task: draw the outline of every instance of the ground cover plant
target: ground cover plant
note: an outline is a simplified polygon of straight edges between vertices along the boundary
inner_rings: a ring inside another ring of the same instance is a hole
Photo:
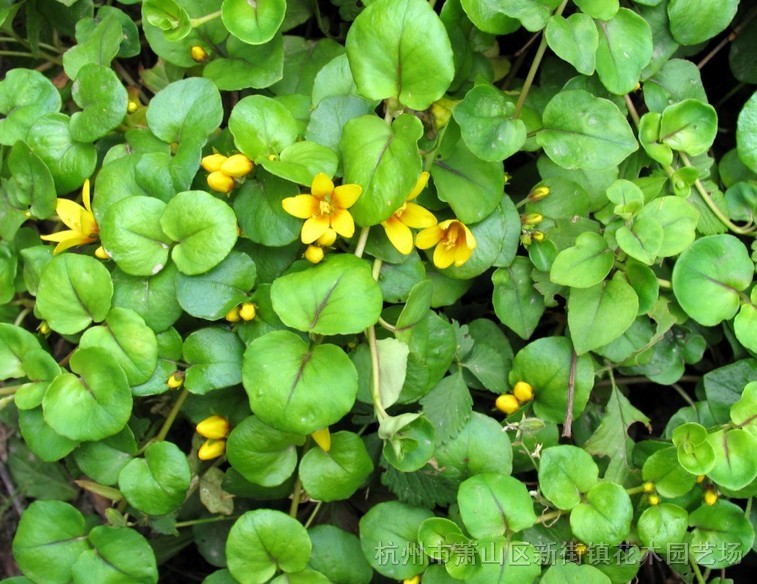
[[[8,584],[186,583],[485,584],[745,581],[754,564],[757,484],[757,245],[757,7],[739,0],[176,0],[0,0],[0,155],[0,513],[0,557]]]

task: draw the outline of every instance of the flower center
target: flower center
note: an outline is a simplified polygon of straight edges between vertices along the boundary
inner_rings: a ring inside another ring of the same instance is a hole
[[[454,224],[449,227],[447,231],[443,242],[445,247],[448,249],[454,248],[457,244],[459,233],[458,225]]]
[[[319,204],[319,209],[320,215],[331,215],[333,211],[333,207],[328,201],[322,200],[321,200]]]

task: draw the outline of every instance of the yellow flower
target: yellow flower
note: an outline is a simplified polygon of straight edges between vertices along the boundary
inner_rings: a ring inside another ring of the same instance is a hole
[[[303,243],[310,244],[317,240],[331,228],[341,236],[348,238],[353,236],[355,229],[354,221],[348,209],[355,203],[362,192],[362,187],[356,184],[347,184],[335,187],[331,179],[325,173],[320,173],[314,178],[311,188],[311,194],[303,194],[286,198],[281,203],[286,212],[301,219],[306,219],[301,231],[301,239]]]
[[[223,164],[229,159],[224,155],[217,153],[215,153],[210,155],[203,157],[201,161],[201,165],[204,169],[210,173],[220,171]]]
[[[196,427],[197,433],[206,438],[215,440],[227,438],[230,428],[228,420],[220,415],[213,415],[201,421]]]
[[[705,492],[703,497],[704,501],[708,506],[712,506],[716,504],[718,500],[718,495],[716,491],[710,488],[708,488]]]
[[[75,246],[91,243],[98,239],[99,229],[91,209],[90,182],[88,178],[84,183],[82,190],[83,206],[69,199],[57,198],[56,211],[61,221],[71,229],[41,236],[42,240],[55,242],[58,244],[52,253],[57,254]]]
[[[315,245],[308,245],[304,255],[307,260],[312,264],[316,264],[320,263],[323,259],[325,254],[323,248],[319,246]]]
[[[331,437],[328,426],[320,430],[318,430],[312,433],[311,436],[316,443],[323,451],[328,452],[331,447]]]
[[[226,159],[222,164],[220,170],[224,173],[235,178],[242,178],[251,172],[254,166],[252,161],[243,154],[235,154]]]
[[[198,452],[198,458],[201,460],[208,460],[222,456],[225,452],[226,445],[226,441],[222,439],[207,439],[201,446]]]
[[[510,415],[518,411],[520,405],[518,401],[514,395],[510,394],[503,394],[496,398],[495,407],[507,415]]]
[[[224,319],[231,323],[239,322],[241,318],[240,313],[240,309],[238,305],[227,312],[227,313]]]
[[[167,382],[167,386],[172,390],[180,388],[183,384],[184,380],[184,373],[177,370],[169,376]]]
[[[199,63],[202,63],[208,60],[208,55],[207,51],[201,45],[196,45],[191,47],[190,53],[193,60]]]
[[[215,191],[226,194],[230,193],[234,186],[234,178],[220,171],[214,171],[209,174],[207,178],[207,182],[210,188]]]
[[[247,322],[253,320],[256,316],[256,308],[254,304],[250,302],[245,302],[240,306],[239,311],[239,315],[241,319]]]
[[[443,221],[436,226],[429,227],[418,233],[416,237],[416,246],[421,249],[428,249],[436,245],[433,257],[433,264],[440,269],[446,268],[453,264],[458,267],[464,264],[471,256],[476,246],[476,241],[469,228],[457,219]]]
[[[533,399],[533,390],[532,386],[528,383],[523,381],[518,381],[515,385],[513,389],[513,394],[517,399],[521,403],[527,402]]]
[[[400,208],[396,210],[390,218],[381,223],[390,242],[401,253],[407,255],[413,250],[413,238],[410,228],[422,229],[436,225],[437,221],[432,213],[416,203],[410,202],[421,193],[428,183],[429,172],[423,171],[413,189]]]

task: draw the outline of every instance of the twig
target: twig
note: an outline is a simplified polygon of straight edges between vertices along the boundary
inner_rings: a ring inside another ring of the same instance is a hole
[[[19,518],[20,518],[24,510],[24,507],[19,498],[15,490],[13,482],[6,468],[4,463],[0,460],[0,479],[3,483],[10,498],[14,508]]]
[[[575,379],[576,373],[577,355],[573,349],[571,352],[571,358],[568,391],[568,398],[565,417],[563,427],[562,437],[569,438],[572,436],[572,428],[575,388]]]

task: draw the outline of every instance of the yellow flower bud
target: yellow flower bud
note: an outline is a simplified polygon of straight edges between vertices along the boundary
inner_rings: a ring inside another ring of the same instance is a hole
[[[210,172],[207,178],[207,183],[211,189],[217,192],[228,194],[234,188],[234,179],[231,177],[220,171]]]
[[[524,381],[518,381],[515,385],[513,389],[513,394],[520,403],[528,402],[532,399],[534,394],[532,386],[528,383]]]
[[[243,321],[249,321],[253,320],[256,316],[256,308],[254,304],[250,302],[245,302],[240,306],[239,311],[239,315]]]
[[[220,457],[225,453],[226,441],[222,439],[209,439],[202,444],[198,452],[198,458],[201,460],[209,460]]]
[[[709,506],[713,506],[718,500],[718,495],[716,491],[710,488],[705,491],[704,496],[704,502]]]
[[[527,197],[528,201],[532,202],[536,202],[541,200],[545,198],[550,194],[550,190],[548,186],[540,186],[535,188],[530,191]]]
[[[495,407],[507,415],[510,415],[514,413],[519,409],[520,405],[517,399],[514,395],[510,394],[503,394],[498,397],[495,402]]]
[[[525,246],[529,246],[532,242],[532,240],[531,233],[525,232],[527,233],[522,233],[520,237],[521,244]]]
[[[218,153],[214,153],[214,154],[206,156],[202,158],[201,164],[204,169],[209,172],[215,172],[220,171],[223,164],[228,158],[223,155]]]
[[[315,243],[319,246],[324,247],[328,247],[334,244],[337,238],[337,234],[335,230],[329,227],[326,232],[317,239]]]
[[[43,336],[47,336],[51,333],[51,329],[47,321],[42,320],[37,328],[37,329]]]
[[[648,497],[648,501],[651,506],[655,506],[659,504],[661,500],[659,496],[656,494],[650,494]]]
[[[704,475],[698,475],[696,478],[696,483],[699,484],[703,482],[705,480],[706,476]]]
[[[655,491],[655,486],[654,482],[650,481],[646,481],[642,486],[645,493],[651,493]]]
[[[443,97],[431,105],[430,112],[433,118],[436,129],[441,129],[447,125],[452,114],[452,109],[457,101],[445,97]]]
[[[532,232],[531,236],[533,240],[533,241],[540,242],[544,240],[545,238],[545,234],[541,231],[537,231]]]
[[[228,420],[220,415],[213,415],[201,421],[196,427],[197,433],[206,438],[211,439],[222,439],[227,437],[229,433],[230,427]]]
[[[309,245],[304,254],[306,259],[313,264],[317,264],[322,261],[324,257],[324,253],[323,248],[316,245]]]
[[[275,154],[271,154],[267,157],[269,161],[274,161],[278,159],[278,156]]]
[[[237,154],[233,155],[223,162],[220,170],[230,176],[237,178],[243,177],[250,173],[253,168],[253,162],[243,154]]]
[[[586,554],[588,550],[588,548],[585,544],[581,543],[577,543],[574,549],[576,553],[578,556],[582,556]]]
[[[127,111],[130,115],[131,114],[135,112],[139,109],[139,104],[140,103],[135,100],[129,100],[127,106]]]
[[[328,427],[327,427],[320,430],[318,430],[312,433],[311,436],[316,443],[323,451],[328,452],[331,447],[331,439],[330,432]]]
[[[100,246],[95,250],[94,255],[98,258],[103,260],[107,260],[110,259],[110,256],[103,246]]]
[[[196,45],[191,47],[191,58],[198,63],[202,63],[208,61],[208,53],[202,46]]]
[[[407,578],[403,580],[403,584],[419,584],[420,582],[420,575],[416,575],[411,578]]]
[[[180,388],[183,384],[184,378],[184,373],[180,371],[176,371],[168,377],[167,384],[170,389],[176,389]]]
[[[521,225],[536,225],[543,220],[543,216],[538,213],[528,213],[521,216]]]
[[[240,308],[237,306],[228,311],[225,317],[228,322],[233,323],[239,322],[241,318],[240,315]]]

